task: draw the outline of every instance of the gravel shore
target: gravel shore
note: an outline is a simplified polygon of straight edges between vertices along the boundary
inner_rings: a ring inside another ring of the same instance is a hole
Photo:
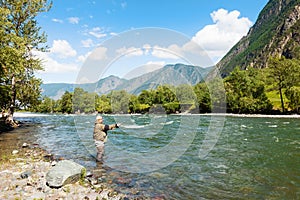
[[[86,200],[107,199],[128,199],[125,195],[119,194],[114,190],[107,188],[106,184],[97,181],[97,177],[94,177],[92,173],[90,173],[83,179],[73,184],[69,184],[57,189],[50,188],[46,184],[46,173],[59,161],[55,161],[52,156],[42,149],[35,146],[25,144],[21,147],[17,148],[10,153],[2,154],[0,156],[0,178],[1,182],[0,187],[0,199],[15,200],[31,200],[50,199],[65,200],[74,199],[78,200],[82,199]]]

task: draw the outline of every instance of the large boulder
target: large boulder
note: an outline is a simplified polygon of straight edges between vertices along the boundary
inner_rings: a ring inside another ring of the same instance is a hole
[[[68,160],[64,160],[59,162],[58,162],[54,167],[50,169],[46,175],[46,183],[49,187],[54,188],[59,188],[67,184],[70,184],[75,183],[80,180],[81,177],[84,176],[86,169],[82,166],[72,161]]]

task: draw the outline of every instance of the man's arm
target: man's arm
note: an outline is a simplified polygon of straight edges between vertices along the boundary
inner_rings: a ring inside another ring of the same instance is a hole
[[[119,128],[119,124],[113,124],[111,125],[105,125],[105,128],[104,126],[105,131],[114,129],[115,128]]]

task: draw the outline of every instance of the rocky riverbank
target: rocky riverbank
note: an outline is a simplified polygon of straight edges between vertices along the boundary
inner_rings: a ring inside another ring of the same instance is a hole
[[[106,183],[102,182],[100,178],[93,174],[93,172],[86,172],[79,180],[74,183],[65,185],[58,188],[51,188],[45,183],[47,182],[46,178],[47,174],[60,160],[55,159],[52,155],[35,145],[29,145],[25,143],[25,144],[9,153],[1,154],[0,161],[0,178],[1,182],[0,187],[0,199],[14,200],[19,199],[79,199],[91,200],[100,199],[128,199],[125,195],[119,194],[115,191],[108,188]]]

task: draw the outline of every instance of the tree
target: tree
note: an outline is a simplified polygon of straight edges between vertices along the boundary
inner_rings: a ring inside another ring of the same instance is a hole
[[[290,101],[289,106],[290,106],[292,111],[299,114],[300,112],[300,87],[294,86],[292,87],[287,90],[286,91],[286,96],[289,100]]]
[[[187,84],[183,84],[176,87],[176,97],[181,104],[195,104],[197,98],[192,86]]]
[[[67,91],[62,95],[62,96],[58,103],[59,111],[63,113],[69,113],[67,114],[73,113],[73,105],[72,101],[73,97],[73,94]]]
[[[97,112],[102,113],[110,113],[112,112],[110,103],[110,99],[105,95],[101,95],[101,96],[96,95],[95,100],[95,107]]]
[[[84,112],[85,113],[90,113],[95,111],[95,94],[93,93],[89,93],[81,88],[75,88],[72,100],[73,100],[73,108],[74,112],[80,113]]]
[[[7,120],[12,124],[14,124],[13,117],[14,111],[17,106],[16,102],[23,106],[34,105],[37,98],[40,92],[39,87],[40,81],[34,77],[34,71],[42,69],[41,61],[33,55],[33,51],[45,51],[48,47],[40,45],[46,42],[46,34],[40,32],[41,28],[39,27],[35,18],[39,13],[48,11],[51,7],[51,3],[48,3],[47,0],[0,0],[0,33],[1,37],[0,56],[0,83],[2,92],[8,90],[9,99],[4,108],[8,110],[8,116]],[[28,94],[20,94],[22,93],[26,90]]]
[[[285,87],[286,85],[285,95],[289,101],[289,106],[293,112],[299,113],[300,111],[300,60],[294,59],[289,59],[289,65],[288,72],[289,76],[287,77]]]
[[[220,78],[215,78],[213,79],[204,81],[208,90],[211,102],[211,108],[212,112],[217,112],[221,113],[225,111],[226,109],[226,92],[224,86],[224,80]]]
[[[146,104],[150,106],[152,106],[154,104],[155,92],[154,90],[144,90],[139,94],[138,99],[138,101],[142,104]]]
[[[171,86],[163,85],[162,85],[157,87],[154,99],[154,103],[157,104],[163,104],[173,102],[175,101],[178,102],[176,96],[176,95],[173,88]]]
[[[225,78],[225,85],[227,101],[228,106],[228,110],[235,113],[261,113],[268,112],[272,106],[270,102],[265,93],[264,84],[259,75],[260,75],[258,70],[250,67],[246,70],[240,70],[237,66],[229,76]]]
[[[124,90],[120,90],[122,91],[112,91],[109,96],[110,96],[112,112],[115,113],[128,113],[129,111],[129,105],[130,95]]]
[[[273,81],[280,95],[281,105],[283,114],[285,111],[285,109],[283,95],[283,91],[286,90],[288,98],[289,97],[291,97],[291,93],[295,90],[293,88],[292,91],[288,91],[295,86],[299,86],[300,72],[300,65],[298,60],[292,59],[286,59],[286,58],[282,56],[283,57],[271,57],[268,62],[268,70],[267,68],[268,75],[268,79],[269,77],[271,81]]]
[[[96,108],[95,110],[95,98],[96,94],[94,93],[89,93],[87,91],[83,97],[84,101],[83,102],[84,107],[83,109],[84,113],[90,113],[95,112]]]
[[[40,102],[39,99],[41,95],[41,90],[40,88],[41,80],[34,77],[31,77],[26,80],[22,80],[21,79],[20,84],[18,87],[18,91],[16,95],[16,99],[19,101],[16,103],[17,107],[27,109],[33,108],[37,106]]]
[[[35,107],[34,111],[44,113],[52,113],[54,110],[55,101],[52,99],[46,96],[45,96],[37,107]]]
[[[163,107],[165,111],[167,114],[179,112],[180,110],[180,106],[179,102],[171,102],[163,104]]]
[[[175,112],[177,111],[176,104],[180,105],[180,108],[181,112],[195,112],[195,110],[198,114],[199,110],[199,109],[196,95],[194,91],[192,86],[187,84],[181,84],[175,88],[176,94],[176,98],[177,98],[179,102],[171,102],[173,103],[169,104],[169,107],[173,108],[168,110],[173,111],[175,110]]]
[[[137,96],[133,95],[131,95],[129,101],[129,109],[130,113],[145,113],[149,111],[150,105],[146,104],[144,104],[140,103]]]
[[[202,82],[204,83],[199,83],[195,85],[193,89],[195,94],[196,94],[197,100],[199,107],[199,111],[200,113],[211,112],[211,100],[209,90],[206,84],[206,83]]]

